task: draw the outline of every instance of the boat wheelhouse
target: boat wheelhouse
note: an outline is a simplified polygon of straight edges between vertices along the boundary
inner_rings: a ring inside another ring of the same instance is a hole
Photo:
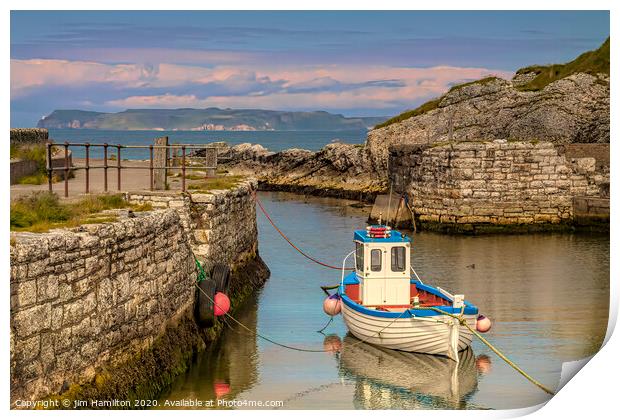
[[[354,232],[355,250],[345,258],[339,292],[342,302],[343,317],[349,331],[357,338],[368,343],[397,350],[442,355],[458,361],[458,353],[471,345],[472,333],[456,319],[448,314],[462,317],[468,325],[475,329],[478,308],[465,300],[463,295],[454,295],[441,288],[424,284],[415,273],[411,263],[411,240],[405,234],[383,225],[375,225]],[[355,260],[355,270],[346,276],[344,268],[346,260],[353,255]]]

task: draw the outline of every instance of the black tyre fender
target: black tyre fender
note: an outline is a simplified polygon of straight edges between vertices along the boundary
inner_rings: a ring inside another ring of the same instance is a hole
[[[207,278],[201,281],[198,285],[196,304],[195,310],[196,320],[199,325],[204,328],[208,328],[214,326],[214,317],[215,319],[213,300],[216,292],[215,289],[215,283],[212,278]]]

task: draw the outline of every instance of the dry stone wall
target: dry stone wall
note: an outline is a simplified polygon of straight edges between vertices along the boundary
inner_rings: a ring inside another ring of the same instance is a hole
[[[227,190],[217,190],[207,193],[180,193],[141,191],[127,193],[127,198],[131,203],[140,204],[149,203],[155,208],[169,208],[174,209],[179,213],[183,227],[191,233],[189,239],[194,253],[199,260],[205,263],[205,267],[208,271],[215,262],[233,264],[257,252],[257,238],[256,211],[253,196],[257,188],[257,181],[252,179],[242,182],[234,188]]]
[[[64,385],[92,380],[97,368],[147,345],[161,333],[167,322],[183,312],[193,302],[195,267],[187,235],[179,222],[179,215],[171,209],[140,214],[108,224],[87,225],[73,231],[59,231],[47,234],[19,233],[14,238],[15,244],[11,248],[11,400],[30,400],[61,391]]]
[[[47,129],[39,128],[10,128],[10,140],[11,144],[25,144],[42,143],[47,142],[49,134]]]
[[[87,225],[71,230],[59,230],[44,234],[12,233],[11,259],[11,401],[36,399],[66,391],[68,385],[85,383],[92,380],[101,367],[109,367],[136,353],[140,349],[148,349],[167,327],[191,314],[194,305],[196,273],[194,253],[208,268],[219,262],[239,267],[246,277],[233,273],[231,280],[231,293],[239,298],[238,290],[253,290],[263,283],[269,273],[257,254],[257,230],[253,195],[257,186],[256,181],[247,181],[230,190],[191,195],[171,192],[127,192],[127,198],[133,203],[152,203],[153,211],[132,214],[120,210],[120,220],[111,223]]]
[[[390,177],[396,190],[409,193],[417,217],[422,224],[440,224],[466,230],[485,225],[526,225],[548,224],[555,225],[572,222],[574,216],[573,201],[574,197],[604,197],[605,189],[609,189],[609,171],[597,171],[596,159],[592,157],[569,158],[550,142],[515,142],[503,140],[478,142],[458,142],[429,145],[404,145],[391,147],[389,163]]]

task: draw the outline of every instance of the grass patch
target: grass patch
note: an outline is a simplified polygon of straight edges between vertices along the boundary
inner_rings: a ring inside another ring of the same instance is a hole
[[[36,162],[37,168],[34,174],[25,176],[16,181],[20,184],[27,184],[40,185],[47,182],[46,167],[46,157],[47,151],[46,144],[10,144],[10,159],[17,159],[28,160]]]
[[[410,110],[391,118],[384,122],[375,126],[374,129],[382,128],[405,120],[428,112],[437,108],[442,98],[434,99],[423,104],[414,110]]]
[[[534,72],[537,76],[526,84],[517,87],[517,89],[524,91],[537,91],[542,89],[549,84],[555,81],[576,73],[585,73],[594,75],[601,73],[608,75],[610,74],[610,38],[606,38],[608,39],[596,50],[586,52],[582,54],[573,61],[563,64],[556,64],[545,66],[536,65],[523,68],[518,70],[516,74],[525,74]]]
[[[17,180],[17,184],[37,185],[41,185],[48,182],[47,172],[46,168],[47,164],[47,158],[46,160],[47,151],[46,144],[10,144],[10,155],[11,159],[17,159],[28,160],[36,162],[37,166],[36,173],[22,177]],[[53,182],[57,182],[61,180],[61,176],[54,172],[53,177]],[[52,153],[53,155],[57,154],[60,149],[56,147],[52,147]],[[73,178],[74,174],[70,172],[68,177]]]
[[[136,204],[131,205],[132,210],[135,212],[142,212],[149,211],[153,210],[153,205],[150,203],[141,203],[143,204],[139,204],[135,205]]]
[[[10,230],[18,231],[45,232],[54,228],[78,226],[82,224],[103,223],[117,220],[116,215],[100,214],[104,210],[127,208],[137,211],[147,211],[151,209],[150,205],[130,205],[121,194],[89,196],[73,202],[61,202],[55,193],[43,192],[38,192],[26,197],[12,201],[10,208]]]
[[[244,178],[243,176],[233,175],[235,176],[221,176],[204,179],[199,183],[192,183],[188,185],[188,190],[198,190],[202,192],[207,192],[211,190],[225,190],[233,188],[237,186]]]
[[[206,179],[205,176],[206,175],[188,174],[187,173],[185,178],[188,180],[201,180]]]
[[[47,175],[40,173],[36,173],[31,175],[27,175],[18,179],[17,182],[18,184],[27,185],[41,185],[47,183],[48,178]]]
[[[485,78],[468,82],[452,86],[448,91],[448,93],[452,92],[467,86],[476,85],[486,85],[496,80],[499,80],[499,78],[495,76],[490,76]]]

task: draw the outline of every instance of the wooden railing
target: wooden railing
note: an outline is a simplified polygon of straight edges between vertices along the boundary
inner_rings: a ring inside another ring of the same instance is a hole
[[[117,180],[117,190],[121,191],[122,173],[123,169],[141,169],[149,171],[150,185],[150,190],[156,189],[155,182],[155,176],[163,174],[165,184],[166,170],[181,170],[181,182],[182,190],[186,192],[186,173],[187,169],[196,170],[205,170],[205,179],[216,172],[217,164],[217,147],[194,144],[143,145],[130,145],[99,143],[84,143],[68,142],[60,143],[48,142],[46,146],[47,160],[46,168],[48,179],[48,191],[53,192],[53,178],[54,172],[62,172],[64,180],[64,196],[69,197],[69,179],[71,171],[78,170],[85,170],[85,193],[90,193],[90,169],[103,169],[103,177],[104,191],[108,192],[108,170],[116,170]],[[149,166],[122,164],[122,151],[127,149],[147,149],[149,153]],[[80,147],[84,148],[84,157],[85,163],[81,166],[73,164],[73,159],[69,159],[69,148]],[[205,149],[205,158],[192,156],[193,160],[204,159],[205,165],[197,165],[187,166],[188,152]],[[101,148],[103,152],[103,163],[98,165],[92,165],[90,156],[92,148]],[[53,166],[53,162],[59,160],[53,158],[53,149],[64,150],[64,166]],[[108,164],[113,159],[109,155],[110,150],[116,151],[115,164]],[[172,165],[180,159],[180,165]],[[180,149],[182,156],[176,156]],[[158,189],[164,189],[160,185]],[[155,154],[161,155],[156,158]]]

